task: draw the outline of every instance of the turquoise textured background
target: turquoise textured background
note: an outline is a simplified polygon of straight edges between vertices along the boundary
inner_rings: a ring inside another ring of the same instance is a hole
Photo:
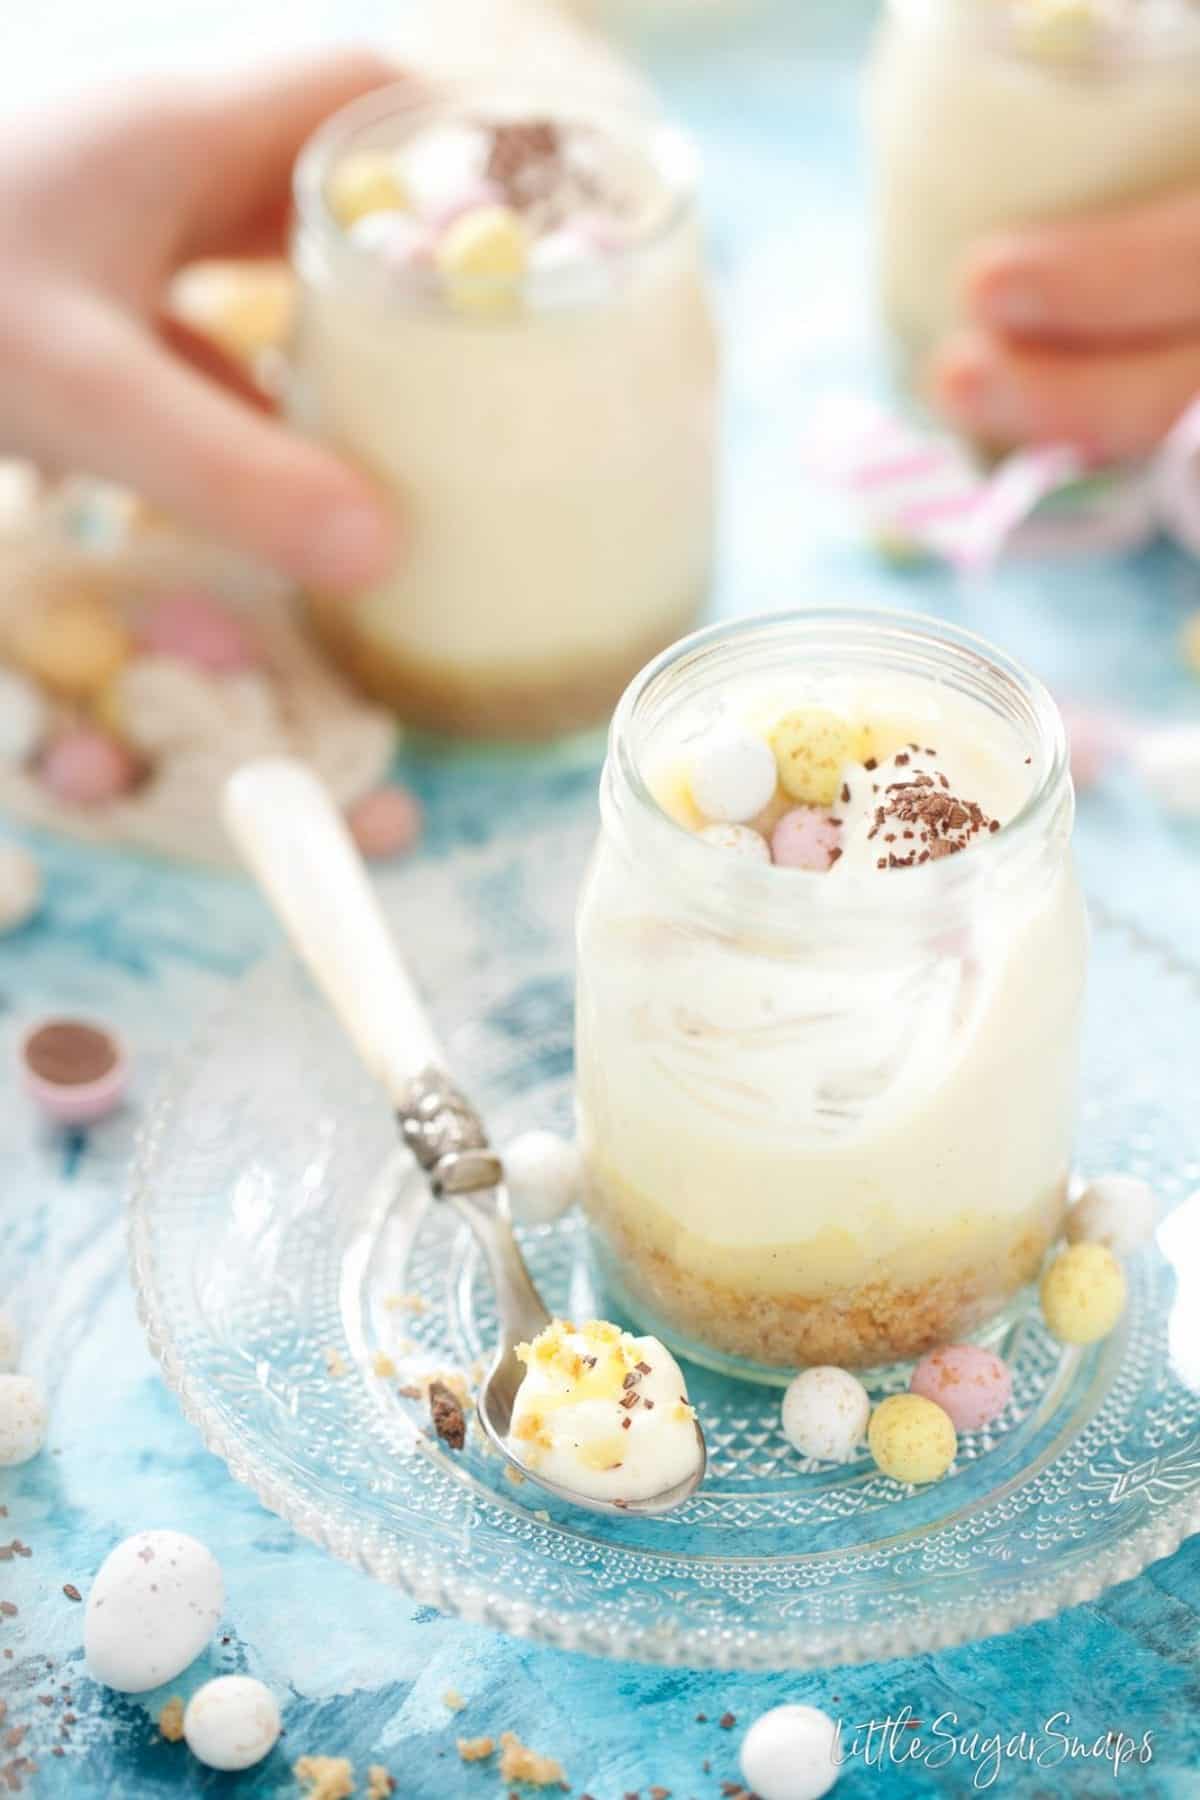
[[[120,1196],[133,1133],[167,1055],[189,1036],[192,1022],[275,937],[262,907],[242,883],[44,842],[48,905],[34,926],[0,944],[0,1055],[7,1056],[23,1020],[49,1007],[93,1012],[118,1024],[136,1051],[137,1083],[127,1111],[83,1137],[45,1134],[9,1082],[0,1116],[0,1299],[13,1303],[29,1333],[29,1361],[54,1396],[48,1452],[24,1470],[0,1473],[0,1545],[17,1536],[34,1554],[0,1559],[0,1655],[0,1762],[31,1753],[41,1766],[25,1791],[63,1797],[294,1793],[288,1765],[305,1752],[389,1765],[406,1800],[502,1793],[493,1768],[459,1764],[453,1738],[509,1728],[564,1761],[574,1790],[609,1800],[659,1784],[680,1800],[707,1800],[736,1775],[737,1739],[756,1713],[788,1699],[818,1703],[850,1722],[956,1714],[962,1731],[1009,1736],[1066,1710],[1082,1738],[1153,1733],[1153,1763],[1122,1774],[1117,1791],[1174,1798],[1200,1793],[1200,1546],[1195,1544],[1094,1604],[1010,1636],[952,1652],[816,1675],[721,1677],[598,1663],[537,1648],[442,1618],[328,1560],[259,1508],[202,1449],[157,1376],[135,1320],[123,1255]],[[897,575],[869,555],[848,515],[801,474],[807,416],[830,388],[872,390],[884,379],[872,323],[866,192],[855,108],[865,9],[764,7],[738,38],[710,29],[647,37],[646,54],[670,104],[700,136],[728,356],[726,486],[718,606],[725,613],[839,598],[940,612],[996,637],[1066,694],[1157,719],[1200,714],[1200,686],[1177,656],[1178,626],[1200,599],[1197,567],[1168,545],[1097,565],[1012,567],[972,590],[937,569]],[[148,1524],[175,1524],[212,1544],[227,1574],[225,1634],[177,1688],[187,1692],[210,1673],[245,1670],[266,1679],[283,1701],[287,1737],[266,1765],[239,1780],[214,1775],[156,1736],[157,1696],[124,1700],[92,1685],[80,1662],[81,1609],[62,1595],[64,1582],[82,1587],[118,1538]],[[1121,770],[1081,803],[1078,841],[1086,882],[1111,904],[1200,959],[1200,831],[1163,820]],[[596,744],[549,756],[406,756],[404,766],[429,807],[429,858],[593,804]],[[1114,1790],[1108,1764],[1084,1761],[1039,1769],[1015,1762],[920,1766],[884,1757],[884,1766],[848,1765],[839,1796],[962,1795],[975,1785],[1000,1794],[1094,1796]],[[454,1717],[440,1699],[453,1686],[470,1704]],[[354,22],[383,25],[383,8],[357,6]],[[322,32],[337,32],[333,9],[315,8]],[[4,1732],[25,1727],[23,1742],[5,1749]]]

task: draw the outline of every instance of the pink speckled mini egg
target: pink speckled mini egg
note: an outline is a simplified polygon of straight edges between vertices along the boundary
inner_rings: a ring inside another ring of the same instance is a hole
[[[253,668],[260,661],[258,650],[248,630],[220,602],[198,590],[181,590],[160,596],[148,612],[139,634],[142,647],[155,654],[171,656],[215,674]]]
[[[997,1417],[1008,1403],[1012,1389],[1012,1374],[1002,1359],[983,1347],[969,1343],[942,1347],[926,1354],[917,1365],[910,1382],[910,1391],[941,1406],[959,1432],[975,1432]]]
[[[419,801],[406,789],[396,784],[375,789],[352,804],[347,813],[347,821],[352,835],[363,855],[370,859],[381,859],[397,855],[411,848],[420,834],[422,819]]]
[[[772,860],[779,866],[817,871],[827,871],[841,854],[841,829],[831,818],[827,810],[820,807],[803,805],[792,808],[779,819],[771,835]]]
[[[62,733],[46,749],[37,768],[43,783],[58,800],[69,806],[89,807],[110,802],[131,789],[138,779],[139,767],[129,750],[116,739],[94,728],[79,726]]]

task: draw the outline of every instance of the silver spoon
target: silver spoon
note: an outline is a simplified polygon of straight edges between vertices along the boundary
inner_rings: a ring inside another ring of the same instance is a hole
[[[512,1231],[501,1160],[490,1146],[479,1115],[449,1076],[430,1021],[383,918],[364,864],[327,790],[305,764],[286,758],[268,758],[243,765],[226,784],[223,812],[226,827],[293,943],[354,1045],[367,1071],[383,1086],[395,1107],[403,1139],[424,1171],[437,1201],[451,1204],[471,1228],[483,1252],[495,1292],[500,1340],[476,1400],[479,1421],[492,1446],[523,1476],[557,1498],[600,1513],[618,1516],[662,1514],[680,1505],[698,1488],[706,1470],[706,1444],[697,1420],[697,1466],[685,1480],[656,1496],[624,1502],[594,1498],[543,1478],[513,1455],[508,1446],[514,1403],[524,1373],[515,1346],[538,1335],[551,1318],[530,1276]]]

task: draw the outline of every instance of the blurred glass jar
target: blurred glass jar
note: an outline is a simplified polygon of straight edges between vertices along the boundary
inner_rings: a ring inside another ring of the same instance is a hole
[[[1075,1115],[1087,929],[1070,847],[1074,808],[1062,722],[1044,687],[978,638],[930,620],[831,609],[775,615],[713,627],[665,653],[628,689],[614,718],[601,788],[602,831],[578,905],[576,1079],[589,1215],[606,1288],[638,1322],[693,1358],[759,1377],[813,1363],[869,1368],[911,1358],[981,1327],[1023,1293],[1063,1225]],[[824,681],[869,685],[936,732],[938,712],[967,738],[995,734],[1030,772],[1029,794],[1017,816],[968,852],[852,886],[714,850],[672,819],[655,798],[653,773],[664,744],[699,728],[713,706],[791,670],[819,704]]]
[[[868,78],[867,107],[872,146],[883,313],[910,371],[957,321],[957,284],[968,249],[990,231],[1105,209],[1200,180],[1200,14],[1189,0],[1164,0],[1153,6],[1130,6],[1127,0],[888,0]]]
[[[291,409],[300,422],[368,469],[394,495],[403,520],[403,556],[390,579],[352,601],[312,594],[311,613],[325,644],[368,692],[420,727],[458,735],[536,738],[590,724],[604,716],[639,663],[693,622],[708,597],[713,533],[717,357],[695,209],[695,157],[688,143],[653,111],[614,99],[464,91],[420,99],[407,86],[369,96],[327,121],[299,160],[293,257],[299,280]],[[588,280],[578,266],[530,269],[499,305],[456,305],[436,267],[390,267],[342,230],[329,205],[330,174],[351,154],[400,151],[435,124],[544,120],[597,134],[656,198],[649,226],[610,246]]]

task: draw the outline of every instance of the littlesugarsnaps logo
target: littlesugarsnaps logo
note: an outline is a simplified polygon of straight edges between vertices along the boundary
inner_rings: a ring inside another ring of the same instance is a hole
[[[1153,1761],[1153,1734],[1148,1730],[1136,1736],[1116,1727],[1096,1736],[1075,1730],[1068,1711],[1054,1712],[1038,1727],[1008,1732],[965,1728],[956,1713],[947,1710],[924,1722],[907,1704],[897,1714],[857,1723],[838,1720],[834,1756],[839,1764],[854,1762],[880,1770],[907,1764],[933,1771],[959,1765],[971,1787],[982,1792],[992,1786],[1010,1765],[1023,1764],[1042,1772],[1073,1763],[1104,1765],[1115,1783],[1128,1770]]]

